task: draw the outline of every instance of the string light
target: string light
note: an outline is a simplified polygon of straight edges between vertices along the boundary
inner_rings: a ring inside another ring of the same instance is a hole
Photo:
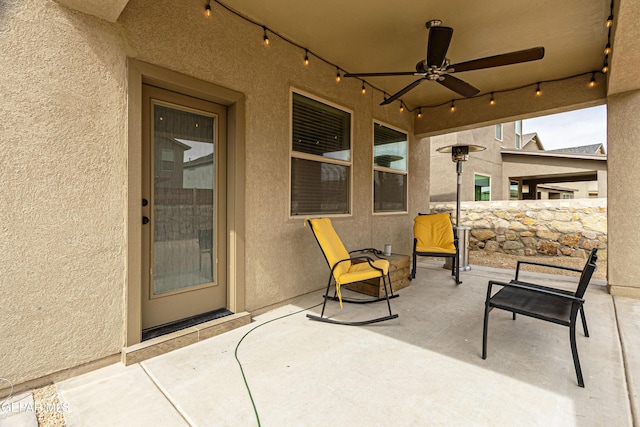
[[[264,33],[263,38],[263,42],[265,46],[269,46],[270,42],[267,32],[267,30],[266,26],[263,26]]]
[[[605,26],[608,28],[612,27],[613,23],[613,13],[611,13],[608,17],[605,23]]]
[[[206,17],[210,17],[212,13],[210,2],[210,0],[208,0],[206,5],[205,8],[205,12],[204,12]]]
[[[366,89],[364,81],[362,82],[362,86],[361,90],[362,94],[366,94]]]
[[[450,111],[453,112],[455,111],[455,105],[453,99],[451,102]]]
[[[539,81],[537,84],[536,93],[535,91],[536,96],[540,96],[542,93],[540,86],[540,85]]]
[[[420,118],[422,118],[422,112],[420,107],[418,110],[418,112],[417,117]]]
[[[604,54],[607,55],[611,54],[612,50],[610,42],[608,42],[604,50]]]
[[[592,75],[591,79],[589,83],[589,87],[594,87],[596,84],[595,73],[596,72],[592,73]]]
[[[495,105],[494,93],[492,91],[491,96],[491,98],[489,102],[491,106],[492,105]]]
[[[402,101],[400,101],[400,108],[399,110],[401,113],[404,112],[404,105]]]
[[[336,79],[335,79],[338,84],[341,80],[341,77],[340,70],[337,66],[336,69]]]
[[[308,51],[309,50],[305,49],[305,53],[304,64],[305,66],[309,65],[309,58]]]
[[[601,72],[606,74],[609,70],[608,62],[606,56],[605,59]]]

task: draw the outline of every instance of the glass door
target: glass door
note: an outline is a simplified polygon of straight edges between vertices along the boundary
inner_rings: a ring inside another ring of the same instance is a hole
[[[143,114],[143,182],[143,276],[143,329],[149,328],[226,307],[226,286],[225,279],[226,263],[220,264],[226,253],[224,234],[224,208],[224,166],[222,153],[225,147],[226,107],[195,98],[145,85],[142,90],[145,106]]]

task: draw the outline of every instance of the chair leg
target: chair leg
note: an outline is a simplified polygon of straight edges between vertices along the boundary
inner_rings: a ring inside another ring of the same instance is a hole
[[[577,348],[576,342],[575,329],[575,317],[570,324],[570,340],[575,370],[576,372],[578,384],[579,386],[584,388],[584,383],[580,365]]]
[[[417,257],[415,252],[414,250],[413,257],[412,270],[409,278],[410,280],[415,279],[416,273],[416,267]]]
[[[389,287],[391,290],[391,295],[393,295],[393,291],[389,274],[387,274],[385,278],[384,274],[382,277],[385,294],[387,304],[388,308],[389,314],[391,317],[393,315],[391,310],[389,292],[388,294],[387,287],[387,277],[389,280]]]
[[[583,306],[581,306],[580,311],[581,320],[582,320],[583,329],[585,337],[589,337],[589,333],[588,331],[586,319]]]
[[[455,270],[455,280],[457,285],[461,284],[462,283],[459,278],[459,254],[458,252],[454,258],[453,257],[454,261],[453,263]]]
[[[329,298],[329,291],[331,283],[332,278],[330,274],[326,290],[324,297],[324,300],[322,309],[321,314],[321,319],[324,315],[324,313],[327,301]]]
[[[487,341],[488,327],[489,305],[487,301],[485,304],[484,322],[483,329],[482,357],[482,359],[486,359],[487,355]]]
[[[512,312],[512,319],[515,320],[516,320],[516,313],[514,312]]]

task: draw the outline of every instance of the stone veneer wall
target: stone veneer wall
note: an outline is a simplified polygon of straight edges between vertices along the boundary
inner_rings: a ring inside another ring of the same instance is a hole
[[[598,255],[602,259],[607,257],[607,199],[572,199],[570,200],[548,200],[465,202],[461,203],[461,225],[470,227],[470,249],[501,252],[523,256],[547,255],[552,256],[569,256],[586,258],[588,251],[595,247],[599,249]],[[431,203],[431,213],[450,212],[455,219],[455,203]]]

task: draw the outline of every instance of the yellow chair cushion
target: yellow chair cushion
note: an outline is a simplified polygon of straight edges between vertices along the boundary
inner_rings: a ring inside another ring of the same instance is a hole
[[[336,278],[336,282],[340,284],[340,285],[367,280],[388,274],[389,264],[388,260],[375,260],[372,264],[377,268],[382,269],[382,272],[371,267],[367,261],[355,263],[352,263],[351,267],[348,272],[345,273]]]
[[[416,245],[416,252],[427,252],[447,254],[456,254],[456,249],[454,243],[454,239],[453,230],[449,214],[444,213],[442,214],[419,215],[414,220],[414,236],[417,240]]]
[[[331,268],[340,260],[349,259],[350,255],[344,246],[341,240],[335,231],[329,218],[318,218],[309,220],[314,233],[323,252]],[[333,272],[336,279],[350,270],[351,264],[350,260],[339,264]]]

